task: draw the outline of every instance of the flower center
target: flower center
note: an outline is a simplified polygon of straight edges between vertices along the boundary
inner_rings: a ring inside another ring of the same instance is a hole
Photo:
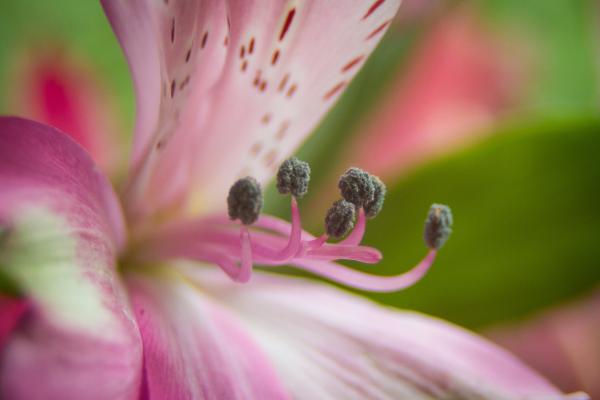
[[[382,209],[386,192],[385,186],[380,179],[358,168],[351,168],[340,178],[338,185],[342,198],[333,203],[325,217],[325,232],[318,238],[302,230],[298,200],[307,193],[310,176],[309,164],[291,157],[282,164],[277,174],[277,188],[282,195],[290,194],[291,224],[275,217],[260,214],[263,204],[263,197],[260,185],[253,177],[241,178],[233,184],[227,198],[228,216],[216,215],[174,224],[162,229],[145,242],[144,251],[137,255],[138,261],[152,262],[176,259],[186,259],[216,264],[234,281],[244,283],[250,280],[254,263],[268,269],[281,266],[293,266],[351,287],[372,291],[393,291],[402,289],[416,283],[432,265],[438,250],[442,247],[451,232],[452,216],[448,206],[435,204],[431,206],[425,225],[425,241],[430,251],[414,268],[405,273],[394,276],[377,276],[350,269],[336,262],[340,260],[350,260],[370,264],[378,263],[383,256],[377,249],[361,245],[368,219],[376,217]],[[329,243],[330,238],[343,239],[336,243]]]

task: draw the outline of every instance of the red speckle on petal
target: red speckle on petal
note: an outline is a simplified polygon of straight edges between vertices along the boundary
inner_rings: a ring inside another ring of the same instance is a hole
[[[280,92],[284,90],[287,83],[290,77],[289,73],[288,75],[287,73],[282,79],[279,85],[278,90]]]
[[[254,37],[252,37],[249,44],[249,50],[248,48],[249,54],[252,54],[254,50],[255,41]]]
[[[256,157],[260,152],[262,149],[262,144],[259,142],[255,142],[257,143],[254,143],[250,150],[250,153],[254,156]]]
[[[175,94],[176,85],[176,81],[174,80],[172,80],[170,90],[170,97],[173,98]]]
[[[245,46],[242,45],[240,49],[240,57],[242,60],[245,56]]]
[[[263,124],[267,124],[269,123],[271,119],[271,115],[270,113],[266,113],[261,119],[261,121]]]
[[[355,66],[361,61],[364,59],[364,56],[361,55],[361,56],[355,58],[342,67],[341,72],[343,73],[347,72]]]
[[[287,92],[286,96],[289,98],[291,98],[295,93],[297,89],[297,85],[296,84],[292,84],[294,85],[291,85]]]
[[[385,1],[386,0],[376,0],[367,11],[365,14],[362,19],[364,20],[367,18],[377,10]]]
[[[208,37],[208,31],[206,31],[203,35],[201,42],[201,48],[203,49],[206,45]]]
[[[282,123],[275,135],[275,139],[278,141],[281,141],[286,135],[290,122],[287,120],[283,122]]]
[[[272,65],[275,65],[277,62],[279,58],[280,52],[281,51],[277,49],[273,54],[271,62]]]
[[[181,90],[185,88],[189,82],[190,81],[190,77],[189,75],[180,83],[179,88]]]
[[[277,152],[274,148],[273,150],[270,150],[265,156],[263,160],[266,167],[270,167],[270,166],[274,165],[275,162],[277,158]]]
[[[266,90],[267,86],[267,82],[263,80],[260,84],[259,86],[259,90],[262,92],[264,92]]]
[[[190,48],[186,54],[185,61],[186,63],[190,61],[192,49]]]
[[[325,94],[323,97],[323,100],[328,100],[341,90],[346,84],[345,80],[337,84],[327,92]]]
[[[371,39],[384,30],[391,22],[391,20],[388,20],[382,24],[368,35],[365,40],[369,40]]]
[[[241,65],[241,71],[246,71],[248,65],[248,61],[246,60],[245,59]]]
[[[292,8],[288,13],[285,20],[284,24],[280,32],[279,40],[282,41],[287,33],[295,16],[296,10],[295,8]]]
[[[256,75],[253,81],[254,86],[258,87],[260,85],[261,81],[261,70],[257,70]]]
[[[171,43],[174,43],[175,37],[175,20],[173,17],[171,25],[170,37]]]

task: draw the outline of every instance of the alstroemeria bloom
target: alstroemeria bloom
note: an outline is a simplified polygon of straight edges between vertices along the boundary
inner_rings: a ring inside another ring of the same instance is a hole
[[[558,399],[566,396],[501,349],[459,328],[418,314],[386,309],[323,284],[251,270],[254,263],[270,268],[288,264],[355,288],[384,291],[400,289],[415,282],[426,272],[448,232],[450,214],[444,206],[434,206],[427,220],[426,238],[430,250],[417,268],[396,277],[382,277],[354,271],[334,262],[341,258],[373,263],[381,257],[377,250],[360,245],[367,219],[380,211],[384,188],[379,180],[358,169],[350,169],[339,182],[343,197],[328,213],[326,234],[316,237],[302,231],[297,199],[307,190],[308,167],[296,159],[285,161],[347,85],[384,32],[399,5],[397,0],[283,2],[106,0],[102,3],[130,62],[137,94],[138,112],[130,182],[120,200],[86,152],[69,137],[48,126],[18,118],[0,118],[0,272],[21,292],[23,300],[2,301],[0,377],[0,397],[14,399],[191,399],[501,398],[506,399]],[[281,191],[291,193],[291,224],[259,213],[262,202],[259,183],[271,179],[282,161],[277,180]],[[327,237],[345,234],[353,225],[356,211],[356,227],[344,240],[332,245]]]

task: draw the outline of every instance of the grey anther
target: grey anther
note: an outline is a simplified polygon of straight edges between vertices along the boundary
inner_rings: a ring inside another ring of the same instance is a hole
[[[373,200],[364,204],[363,206],[365,213],[368,218],[372,218],[376,217],[383,207],[384,202],[386,193],[386,187],[384,183],[376,176],[371,175],[371,181],[373,185],[374,189],[374,195]]]
[[[347,170],[345,174],[341,176],[338,184],[342,197],[347,201],[354,204],[357,207],[361,207],[373,201],[375,192],[375,189],[370,175],[366,172],[358,168],[353,167]]]
[[[228,211],[229,216],[232,220],[239,219],[245,225],[249,225],[253,223],[257,220],[263,205],[263,200],[262,191],[259,183],[253,177],[248,177],[237,180],[230,189],[227,199]]]
[[[277,188],[280,194],[286,194],[290,193],[295,197],[300,198],[307,193],[310,177],[310,168],[309,164],[294,157],[284,160],[279,169],[277,175]]]
[[[351,203],[344,200],[335,201],[332,206],[327,212],[325,220],[325,226],[327,235],[334,238],[340,238],[346,235],[354,226],[356,210],[355,206]]]
[[[440,204],[433,204],[430,208],[425,224],[424,238],[426,243],[429,248],[439,250],[444,244],[446,242],[452,231],[453,217],[450,209],[448,206]]]

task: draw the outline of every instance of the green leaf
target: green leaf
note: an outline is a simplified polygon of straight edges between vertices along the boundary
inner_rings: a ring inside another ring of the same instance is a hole
[[[369,222],[365,244],[374,245],[383,251],[384,259],[378,266],[361,267],[380,274],[396,274],[418,261],[426,252],[422,237],[423,222],[430,204],[434,201],[452,206],[455,219],[454,233],[440,253],[437,263],[423,281],[403,292],[371,296],[377,300],[398,307],[418,310],[445,318],[472,328],[521,317],[544,307],[559,303],[597,285],[600,280],[600,205],[600,120],[594,119],[580,122],[548,122],[500,133],[478,145],[423,168],[390,189],[384,209],[378,218]]]

